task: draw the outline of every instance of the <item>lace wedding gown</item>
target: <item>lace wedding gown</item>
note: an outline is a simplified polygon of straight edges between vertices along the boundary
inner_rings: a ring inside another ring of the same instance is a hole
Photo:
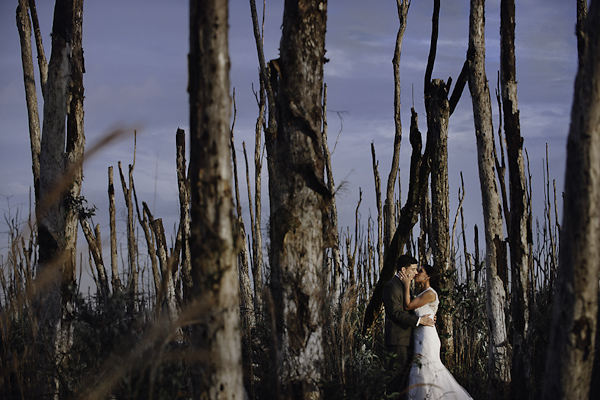
[[[408,390],[409,388],[408,398],[411,400],[417,400],[430,399],[434,400],[443,399],[473,399],[466,391],[455,379],[449,371],[442,363],[440,357],[440,353],[441,343],[437,331],[435,327],[419,326],[413,330],[413,338],[415,358],[410,370]],[[433,318],[437,311],[439,304],[439,299],[437,293],[431,288],[426,289],[434,292],[436,299],[432,302],[420,307],[415,310],[416,315],[421,316],[429,315]]]

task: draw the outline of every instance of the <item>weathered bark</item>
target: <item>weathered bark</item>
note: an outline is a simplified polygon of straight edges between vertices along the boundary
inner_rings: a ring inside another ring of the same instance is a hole
[[[190,185],[189,178],[186,173],[185,146],[185,132],[178,128],[176,134],[176,158],[177,172],[178,188],[180,208],[181,244],[181,268],[183,288],[183,298],[187,301],[191,294],[192,281],[191,272],[191,256],[189,243],[190,233]]]
[[[323,363],[322,312],[325,295],[323,291],[323,251],[328,245],[324,237],[324,224],[328,223],[329,207],[332,195],[324,181],[324,164],[321,128],[322,118],[323,65],[325,61],[325,42],[327,1],[309,0],[286,0],[285,5],[280,46],[280,59],[271,61],[272,72],[276,71],[277,75],[273,77],[276,104],[270,103],[270,111],[275,107],[277,120],[277,132],[267,132],[266,137],[269,170],[271,287],[275,308],[277,351],[274,358],[274,373],[279,379],[278,398],[317,399],[321,397],[318,384],[321,378]]]
[[[433,264],[440,274],[440,285],[441,295],[445,296],[445,303],[449,311],[453,309],[452,298],[451,294],[454,287],[454,276],[450,262],[449,213],[448,150],[447,145],[449,116],[448,87],[442,80],[436,79],[428,84],[429,110],[427,115],[428,137],[431,147],[431,246],[433,257]],[[451,312],[443,312],[438,316],[437,323],[443,350],[444,362],[450,367],[454,365],[453,319]]]
[[[469,70],[468,81],[472,99],[473,107],[479,171],[484,217],[486,249],[486,283],[487,299],[486,304],[489,335],[490,339],[488,365],[490,379],[492,383],[489,390],[490,398],[504,398],[510,383],[509,362],[510,351],[507,336],[505,313],[507,297],[502,280],[499,276],[499,271],[506,262],[503,240],[502,220],[499,195],[494,172],[492,108],[488,83],[485,71],[484,0],[471,0],[470,7],[469,46],[468,54]]]
[[[395,271],[396,261],[405,245],[409,240],[412,229],[418,220],[421,200],[428,187],[428,180],[430,169],[429,149],[427,144],[423,155],[421,154],[422,144],[421,134],[418,128],[417,114],[413,107],[411,114],[410,142],[412,147],[409,186],[406,202],[400,214],[398,226],[389,247],[385,253],[384,264],[366,309],[362,329],[363,333],[367,332],[371,327],[381,309],[382,301],[381,296],[385,285],[392,277]]]
[[[44,114],[40,153],[40,172],[39,199],[36,205],[38,226],[39,256],[36,309],[41,341],[52,350],[44,353],[47,357],[39,362],[39,394],[57,396],[63,388],[59,388],[55,373],[50,368],[60,362],[68,363],[68,353],[72,342],[70,313],[72,297],[75,291],[76,246],[79,209],[81,205],[80,193],[82,178],[82,164],[85,141],[83,126],[83,71],[82,28],[83,0],[57,0],[55,8],[52,35],[52,51],[48,73],[48,79],[44,101]]]
[[[194,298],[189,306],[192,332],[190,343],[195,354],[189,358],[194,394],[193,398],[212,399],[244,399],[243,378],[241,364],[241,344],[239,326],[239,285],[236,264],[239,242],[234,226],[231,159],[229,139],[230,132],[231,98],[229,93],[228,16],[228,3],[217,0],[195,0],[190,2],[190,43],[189,66],[190,122],[191,235],[190,241]]]
[[[501,69],[500,78],[509,174],[510,202],[510,223],[508,233],[512,274],[512,300],[513,346],[511,378],[511,399],[529,399],[531,373],[531,350],[529,322],[530,305],[529,282],[529,257],[532,239],[528,213],[524,161],[522,152],[523,142],[520,131],[520,121],[517,97],[515,48],[515,0],[501,0]]]
[[[162,219],[158,218],[151,221],[151,225],[156,239],[156,252],[159,263],[161,274],[161,285],[157,294],[157,310],[166,310],[170,323],[174,324],[178,317],[178,313],[173,276],[173,270],[174,266],[167,253],[167,249],[166,238],[164,228],[162,223]]]
[[[34,191],[36,203],[39,199],[40,161],[41,141],[41,134],[35,78],[32,55],[31,38],[31,27],[28,10],[28,0],[19,0],[19,4],[17,8],[17,25],[20,37],[21,51],[25,90],[25,94],[27,106],[32,162],[32,167],[34,187]]]
[[[600,1],[593,0],[582,29],[580,61],[576,79],[567,147],[563,220],[560,244],[559,265],[557,274],[550,339],[542,399],[588,398],[595,352],[595,341],[597,325],[599,260],[600,256],[600,216],[598,207],[600,197]]]
[[[158,239],[151,228],[154,220],[153,216],[145,202],[142,202],[143,211],[140,213],[137,200],[136,198],[136,208],[138,217],[138,221],[144,233],[146,240],[146,246],[150,260],[152,274],[154,285],[154,292],[158,299],[160,291],[162,278],[159,269],[157,254],[157,243]],[[160,310],[160,307],[156,308]]]
[[[383,241],[385,249],[388,246],[396,226],[396,202],[394,198],[394,189],[399,167],[400,152],[402,135],[401,107],[400,61],[403,38],[406,27],[408,10],[410,5],[410,1],[404,0],[396,0],[399,23],[399,27],[396,38],[394,54],[392,62],[394,74],[394,115],[395,133],[393,149],[392,162],[388,178],[387,185],[385,205],[384,225],[384,234]],[[384,258],[380,251],[380,261]],[[383,264],[381,261],[378,268],[382,268]]]

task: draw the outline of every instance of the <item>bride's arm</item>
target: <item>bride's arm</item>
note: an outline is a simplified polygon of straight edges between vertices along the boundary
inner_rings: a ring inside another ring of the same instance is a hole
[[[410,299],[410,295],[405,293],[405,310],[414,310],[424,305],[435,301],[436,297],[435,293],[431,290],[426,290],[413,299],[409,302],[407,302],[407,299]]]

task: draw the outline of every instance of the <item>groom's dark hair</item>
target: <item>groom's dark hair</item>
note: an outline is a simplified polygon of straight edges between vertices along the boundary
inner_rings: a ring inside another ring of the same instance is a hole
[[[401,269],[409,266],[414,264],[418,264],[418,261],[412,256],[408,254],[402,254],[398,259],[396,265],[396,271],[400,271]]]

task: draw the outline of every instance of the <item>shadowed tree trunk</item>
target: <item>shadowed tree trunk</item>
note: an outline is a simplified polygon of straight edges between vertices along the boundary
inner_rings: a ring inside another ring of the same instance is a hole
[[[384,248],[387,249],[396,227],[396,202],[394,198],[394,191],[396,179],[398,173],[402,133],[401,110],[401,93],[400,70],[400,61],[403,38],[406,28],[408,11],[410,5],[410,1],[404,0],[396,0],[399,22],[399,26],[397,34],[393,59],[392,61],[394,73],[394,112],[395,134],[393,152],[392,163],[387,183],[386,198],[384,210],[384,238],[383,236]],[[379,262],[379,269],[383,268],[383,263]],[[384,256],[380,254],[380,260]]]
[[[188,306],[192,332],[190,340],[194,354],[189,358],[194,397],[200,399],[243,399],[244,393],[241,360],[241,349],[239,307],[239,284],[237,270],[237,255],[240,242],[234,227],[232,175],[230,145],[230,127],[231,104],[229,75],[230,65],[228,50],[228,3],[217,0],[191,0],[190,5],[190,44],[189,67],[190,121],[191,237],[190,244],[192,260],[193,298]]]
[[[531,351],[529,337],[530,300],[529,287],[529,256],[531,249],[531,227],[529,223],[523,153],[523,139],[520,132],[520,121],[517,97],[516,68],[514,40],[515,36],[515,0],[501,0],[501,90],[509,172],[510,206],[509,240],[512,277],[513,354],[511,378],[511,399],[529,399],[531,372]]]
[[[421,155],[422,145],[421,131],[419,131],[417,114],[413,107],[411,111],[410,141],[412,148],[409,185],[406,202],[401,211],[398,226],[388,248],[385,253],[384,264],[368,304],[365,310],[362,329],[363,335],[370,329],[381,309],[382,303],[382,294],[384,286],[393,276],[397,260],[410,237],[412,230],[418,219],[421,201],[427,190],[430,167],[430,150],[427,143],[425,151]]]
[[[588,399],[595,351],[595,341],[597,325],[599,260],[600,256],[600,215],[598,209],[600,200],[600,1],[593,0],[581,31],[580,61],[575,86],[567,148],[563,221],[560,242],[559,264],[557,274],[550,339],[542,399]]]
[[[324,62],[327,2],[318,0],[286,0],[285,5],[280,46],[281,58],[271,62],[275,104],[270,104],[271,112],[275,106],[277,132],[267,132],[266,139],[269,172],[271,288],[275,307],[276,337],[276,350],[273,373],[279,378],[277,398],[320,399],[318,384],[321,378],[323,363],[322,313],[323,301],[326,297],[323,291],[323,251],[328,245],[324,239],[324,224],[328,219],[329,206],[332,195],[324,182],[324,161],[321,129],[322,121],[323,66]]]
[[[485,69],[484,6],[485,0],[471,0],[470,7],[469,46],[467,57],[469,72],[468,81],[472,99],[474,116],[480,182],[484,215],[486,250],[486,282],[487,300],[486,304],[489,335],[490,339],[488,365],[489,373],[492,384],[489,390],[489,398],[504,398],[510,383],[509,358],[510,351],[508,341],[505,314],[507,295],[499,272],[506,264],[500,201],[494,170],[494,153],[491,99]]]
[[[440,295],[443,299],[443,304],[447,305],[446,310],[439,315],[437,322],[443,351],[444,361],[449,367],[454,366],[454,352],[452,306],[447,304],[452,301],[453,283],[454,277],[450,266],[449,209],[448,157],[447,143],[448,139],[448,127],[450,112],[448,97],[448,86],[441,79],[434,79],[428,87],[429,103],[427,118],[428,118],[428,137],[431,142],[432,155],[431,160],[431,246],[433,257],[433,264],[441,276],[440,285]]]

